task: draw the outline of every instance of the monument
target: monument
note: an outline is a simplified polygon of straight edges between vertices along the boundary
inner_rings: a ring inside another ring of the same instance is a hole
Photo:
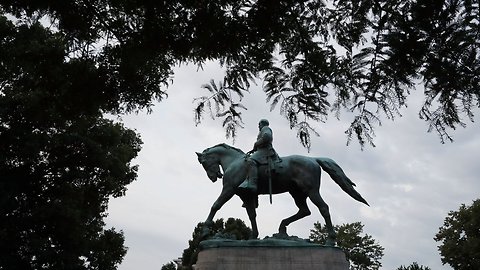
[[[262,240],[232,240],[220,239],[206,240],[201,243],[197,263],[194,268],[196,270],[286,270],[349,270],[349,264],[343,252],[340,248],[309,243],[305,240],[300,239],[286,240],[275,238],[266,238]]]
[[[239,241],[224,239],[207,239],[201,243],[196,269],[203,270],[223,269],[227,270],[284,269],[309,269],[348,270],[348,264],[342,251],[335,246],[336,235],[330,217],[329,208],[320,195],[319,190],[321,181],[320,177],[322,169],[349,195],[354,199],[367,205],[367,201],[354,189],[355,184],[347,177],[339,165],[331,159],[322,157],[309,157],[298,155],[279,157],[273,148],[273,133],[267,120],[263,119],[259,121],[259,134],[252,150],[246,153],[239,149],[225,144],[219,144],[206,149],[201,153],[196,153],[199,161],[205,170],[209,179],[215,183],[219,178],[223,179],[223,189],[217,199],[213,204],[204,225],[204,235],[208,235],[216,212],[235,195],[240,197],[250,219],[252,231],[251,240]],[[274,237],[261,240],[257,240],[258,232],[256,221],[256,209],[258,205],[258,195],[265,194],[276,194],[289,192],[293,198],[298,209],[297,213],[282,220],[277,233]],[[311,214],[307,204],[308,197],[319,210],[324,219],[328,235],[325,245],[316,245],[302,239],[289,237],[287,233],[287,225]],[[220,172],[221,167],[224,174]]]

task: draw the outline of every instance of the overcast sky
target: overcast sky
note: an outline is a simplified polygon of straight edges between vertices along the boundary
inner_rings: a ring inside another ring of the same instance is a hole
[[[241,129],[234,145],[246,151],[250,150],[256,138],[258,119],[267,118],[274,133],[274,146],[280,155],[296,154],[328,157],[334,159],[357,185],[356,189],[369,202],[371,208],[352,199],[335,184],[326,173],[322,174],[321,194],[330,208],[333,224],[339,224],[360,221],[365,225],[364,232],[372,236],[384,248],[383,269],[396,269],[401,265],[408,265],[415,261],[436,270],[451,269],[447,266],[442,266],[434,237],[449,211],[458,209],[461,204],[470,205],[474,199],[479,198],[480,187],[478,161],[480,157],[480,124],[467,122],[467,129],[460,128],[453,132],[455,143],[441,144],[437,134],[426,132],[427,124],[418,118],[422,95],[421,91],[414,92],[408,101],[409,109],[403,111],[403,117],[392,121],[384,119],[382,126],[376,129],[375,148],[368,146],[362,151],[355,140],[347,147],[344,131],[348,128],[350,115],[344,113],[340,122],[332,116],[327,123],[315,126],[321,137],[312,138],[312,147],[309,154],[298,142],[295,131],[289,130],[287,121],[280,116],[277,110],[270,112],[260,85],[252,88],[251,94],[243,100],[249,111],[243,112],[245,128]],[[205,220],[212,204],[220,193],[221,181],[212,183],[197,160],[195,153],[222,142],[233,145],[232,141],[225,139],[225,133],[221,126],[221,120],[213,121],[206,116],[202,124],[194,127],[192,98],[206,94],[200,87],[211,79],[221,80],[222,72],[216,64],[208,64],[202,72],[193,66],[180,68],[175,74],[173,84],[168,90],[169,98],[156,105],[151,114],[141,113],[122,117],[126,126],[136,130],[141,136],[144,143],[142,151],[134,162],[139,165],[138,180],[129,186],[126,196],[110,200],[107,226],[124,232],[128,252],[119,270],[159,270],[161,266],[181,256],[197,223]],[[273,197],[273,204],[269,205],[268,196],[260,197],[257,218],[261,238],[276,233],[280,221],[298,211],[289,195],[278,195]],[[309,207],[313,214],[288,226],[288,233],[307,239],[315,221],[325,222],[315,207],[309,200]],[[242,219],[250,226],[247,215],[239,198],[233,197],[217,214],[215,219],[232,217]]]

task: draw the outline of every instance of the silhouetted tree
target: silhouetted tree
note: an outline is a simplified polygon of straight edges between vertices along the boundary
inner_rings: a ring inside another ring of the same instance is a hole
[[[141,142],[136,133],[102,116],[102,111],[120,107],[107,98],[112,94],[106,84],[105,75],[100,72],[95,62],[86,58],[69,57],[69,41],[60,33],[55,33],[36,22],[20,22],[16,25],[0,15],[0,269],[115,269],[122,260],[126,252],[123,233],[112,228],[104,228],[109,198],[124,195],[127,185],[137,177],[137,167],[130,164],[140,149]]]
[[[448,216],[445,218],[443,226],[439,228],[439,231],[434,238],[436,242],[441,242],[438,248],[440,252],[441,258],[443,264],[449,264],[454,270],[480,269],[480,199],[477,199],[469,206],[462,204],[458,210],[449,212]]]
[[[198,223],[194,230],[191,241],[189,239],[189,247],[184,250],[182,257],[182,269],[191,269],[191,266],[196,263],[198,255],[199,249],[199,245],[201,240],[217,235],[226,238],[241,240],[248,240],[252,232],[250,228],[240,219],[229,218],[225,223],[222,219],[217,219],[211,228],[210,234],[202,238],[203,227],[203,223]]]
[[[182,63],[202,64],[211,60],[218,60],[225,69],[225,79],[219,83],[204,85],[212,93],[198,99],[195,111],[197,124],[201,120],[203,113],[213,105],[212,115],[222,117],[228,136],[235,136],[236,128],[241,125],[241,98],[257,78],[263,80],[263,89],[272,108],[278,106],[280,112],[296,130],[303,146],[310,147],[311,121],[323,121],[332,110],[337,117],[343,110],[355,113],[351,125],[346,131],[349,139],[357,138],[361,145],[373,142],[374,130],[383,117],[394,119],[407,104],[407,98],[418,82],[422,82],[425,88],[425,101],[418,114],[430,124],[429,130],[438,131],[441,141],[452,140],[447,130],[466,125],[463,119],[473,120],[473,111],[480,103],[479,19],[480,7],[475,1],[463,0],[456,1],[416,0],[348,1],[284,1],[253,0],[171,1],[64,1],[60,2],[47,0],[27,1],[5,0],[0,7],[4,13],[13,14],[23,23],[45,22],[51,31],[57,31],[67,42],[68,57],[90,59],[104,76],[109,91],[102,92],[98,87],[93,88],[96,95],[103,93],[109,104],[124,103],[123,110],[129,111],[150,106],[154,98],[161,99],[167,96],[162,86],[166,86],[172,74],[172,67]]]
[[[175,270],[177,269],[176,265],[172,262],[169,263],[162,266],[161,270]]]
[[[359,222],[356,222],[334,226],[337,233],[337,244],[345,253],[350,265],[350,269],[355,270],[378,270],[382,265],[380,261],[384,255],[383,252],[384,248],[377,243],[369,234],[363,234],[363,225]],[[321,226],[320,222],[316,222],[313,229],[311,231],[309,239],[313,242],[316,243],[324,244],[328,236],[326,228]]]
[[[418,265],[418,263],[416,262],[414,262],[408,266],[401,266],[396,270],[430,270],[432,269],[426,266]]]

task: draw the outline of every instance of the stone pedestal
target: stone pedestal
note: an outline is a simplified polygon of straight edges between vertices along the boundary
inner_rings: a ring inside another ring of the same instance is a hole
[[[293,241],[260,240],[238,241],[231,240],[223,243],[217,243],[211,242],[203,245],[199,255],[194,270],[310,270],[314,269],[321,270],[348,270],[349,266],[344,253],[341,249],[308,243],[300,243]]]

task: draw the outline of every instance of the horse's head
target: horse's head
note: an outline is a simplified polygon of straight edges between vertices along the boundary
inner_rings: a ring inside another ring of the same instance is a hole
[[[224,176],[223,175],[220,170],[220,162],[219,158],[211,154],[206,150],[207,151],[205,151],[201,153],[196,152],[198,159],[198,160],[202,165],[206,172],[208,177],[212,182],[216,182],[218,178],[222,178]]]

